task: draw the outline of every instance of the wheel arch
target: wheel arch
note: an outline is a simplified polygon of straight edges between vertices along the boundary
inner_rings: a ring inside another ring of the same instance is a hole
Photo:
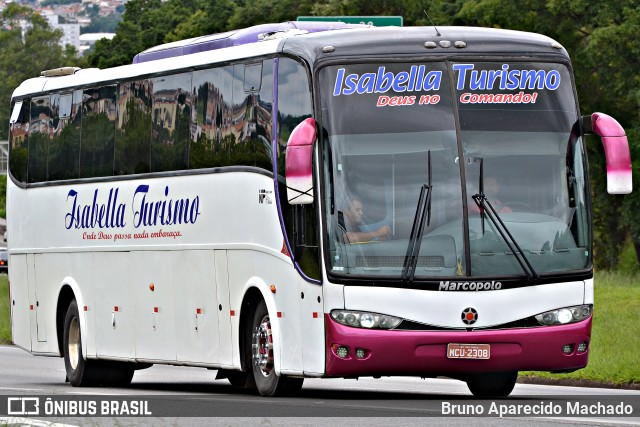
[[[251,353],[251,347],[247,348],[247,334],[251,332],[249,326],[256,308],[261,301],[265,301],[270,317],[273,336],[274,350],[274,369],[279,376],[280,370],[280,329],[278,320],[275,301],[265,282],[259,278],[253,277],[248,282],[244,294],[240,311],[238,333],[238,338],[241,367],[244,372],[248,371],[251,367],[246,365],[246,355]]]
[[[71,277],[66,277],[62,282],[58,297],[56,309],[56,332],[58,348],[61,358],[64,354],[63,350],[64,330],[64,324],[67,311],[71,301],[75,299],[77,303],[80,319],[81,337],[87,337],[86,314],[84,309],[85,305],[84,299],[76,282]],[[82,353],[86,359],[87,351],[87,339],[82,339]]]

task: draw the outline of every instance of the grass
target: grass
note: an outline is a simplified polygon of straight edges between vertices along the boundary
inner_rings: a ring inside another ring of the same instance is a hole
[[[640,323],[636,317],[640,310],[640,273],[631,274],[627,273],[597,272],[595,279],[595,307],[589,363],[587,367],[570,374],[553,374],[541,372],[523,372],[521,376],[544,378],[593,381],[611,383],[621,385],[640,385]],[[0,273],[0,344],[11,344],[10,311],[10,302],[7,276]]]
[[[11,337],[10,314],[10,299],[9,294],[8,279],[6,274],[0,274],[0,344],[9,344],[12,342]]]
[[[536,372],[525,372],[520,375],[557,379],[582,380],[613,383],[619,385],[640,385],[640,323],[636,317],[640,310],[640,274],[605,272],[598,272],[595,277],[595,302],[591,346],[588,367],[569,374],[555,374]]]

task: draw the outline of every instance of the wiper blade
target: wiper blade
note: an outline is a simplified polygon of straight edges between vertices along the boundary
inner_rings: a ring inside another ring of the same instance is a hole
[[[431,170],[431,155],[429,150],[428,155],[428,183],[421,186],[417,208],[414,218],[413,224],[408,247],[404,262],[403,271],[401,278],[402,282],[413,282],[423,235],[426,221],[427,227],[430,223],[431,211],[431,195],[432,187],[431,183],[432,179]]]
[[[482,191],[481,193],[471,196],[478,206],[481,212],[483,224],[483,235],[484,233],[484,216],[488,217],[491,222],[516,258],[520,266],[530,282],[536,282],[540,280],[538,275],[519,245],[493,206]]]
[[[418,204],[414,220],[403,268],[402,279],[403,282],[412,282],[414,278],[415,270],[417,266],[418,256],[420,248],[425,222],[431,222],[428,218],[431,198],[431,186],[426,184],[421,187]]]

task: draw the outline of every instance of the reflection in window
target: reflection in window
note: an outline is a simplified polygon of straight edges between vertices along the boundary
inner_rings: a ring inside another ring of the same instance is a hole
[[[233,72],[233,66],[229,66],[193,72],[193,86],[195,91],[196,115],[196,128],[190,151],[190,168],[195,169],[222,166],[227,164],[229,156],[229,148],[232,142],[232,116],[231,111]]]
[[[116,136],[115,159],[115,175],[122,175],[150,172],[151,107],[152,99],[152,80],[140,80],[121,84],[119,88],[118,107],[119,111]]]
[[[53,138],[50,143],[48,160],[48,180],[52,181],[56,180],[71,179],[79,178],[79,165],[81,122],[82,91],[78,90],[71,93],[61,94],[54,102],[54,98],[58,95],[52,95],[52,105],[57,107],[53,110],[58,112],[55,123],[53,134]]]
[[[116,86],[106,86],[99,88],[84,89],[83,98],[82,129],[82,139],[80,173],[80,177],[90,177],[111,176],[113,172],[115,127],[116,115]]]
[[[31,101],[30,135],[28,145],[29,145],[28,182],[41,182],[47,180],[47,159],[50,137],[52,132],[51,113],[51,109],[49,96],[36,98]]]
[[[151,162],[151,171],[166,171],[188,169],[188,158],[193,106],[193,100],[191,94],[191,72],[177,75],[160,77],[153,79],[153,92]]]
[[[11,153],[9,159],[9,165],[11,173],[19,182],[27,182],[28,152],[28,134],[30,117],[29,113],[30,109],[30,102],[26,100],[16,102],[12,108],[12,113],[10,123],[10,147]]]

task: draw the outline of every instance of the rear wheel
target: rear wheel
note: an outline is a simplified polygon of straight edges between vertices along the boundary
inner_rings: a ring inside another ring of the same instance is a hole
[[[122,362],[113,362],[93,360],[86,360],[83,355],[82,350],[82,339],[80,325],[80,318],[77,303],[74,299],[68,307],[64,325],[63,345],[65,366],[68,381],[73,387],[84,386],[95,386],[99,385],[120,386],[125,386],[131,383],[134,372],[137,365],[132,363]]]
[[[73,300],[68,307],[64,322],[63,349],[67,378],[71,385],[76,387],[96,384],[99,380],[101,370],[98,362],[91,360],[85,360],[82,351],[82,342],[79,313],[76,300]]]
[[[509,395],[512,391],[517,380],[518,372],[502,372],[498,373],[487,373],[473,374],[467,378],[467,385],[472,394],[477,397],[504,397]]]
[[[295,378],[279,376],[276,373],[274,367],[274,358],[272,332],[270,318],[264,301],[261,301],[256,308],[253,319],[251,331],[251,337],[252,371],[256,386],[260,394],[264,396],[270,396],[287,394],[292,393],[301,389],[303,382],[303,378]]]

